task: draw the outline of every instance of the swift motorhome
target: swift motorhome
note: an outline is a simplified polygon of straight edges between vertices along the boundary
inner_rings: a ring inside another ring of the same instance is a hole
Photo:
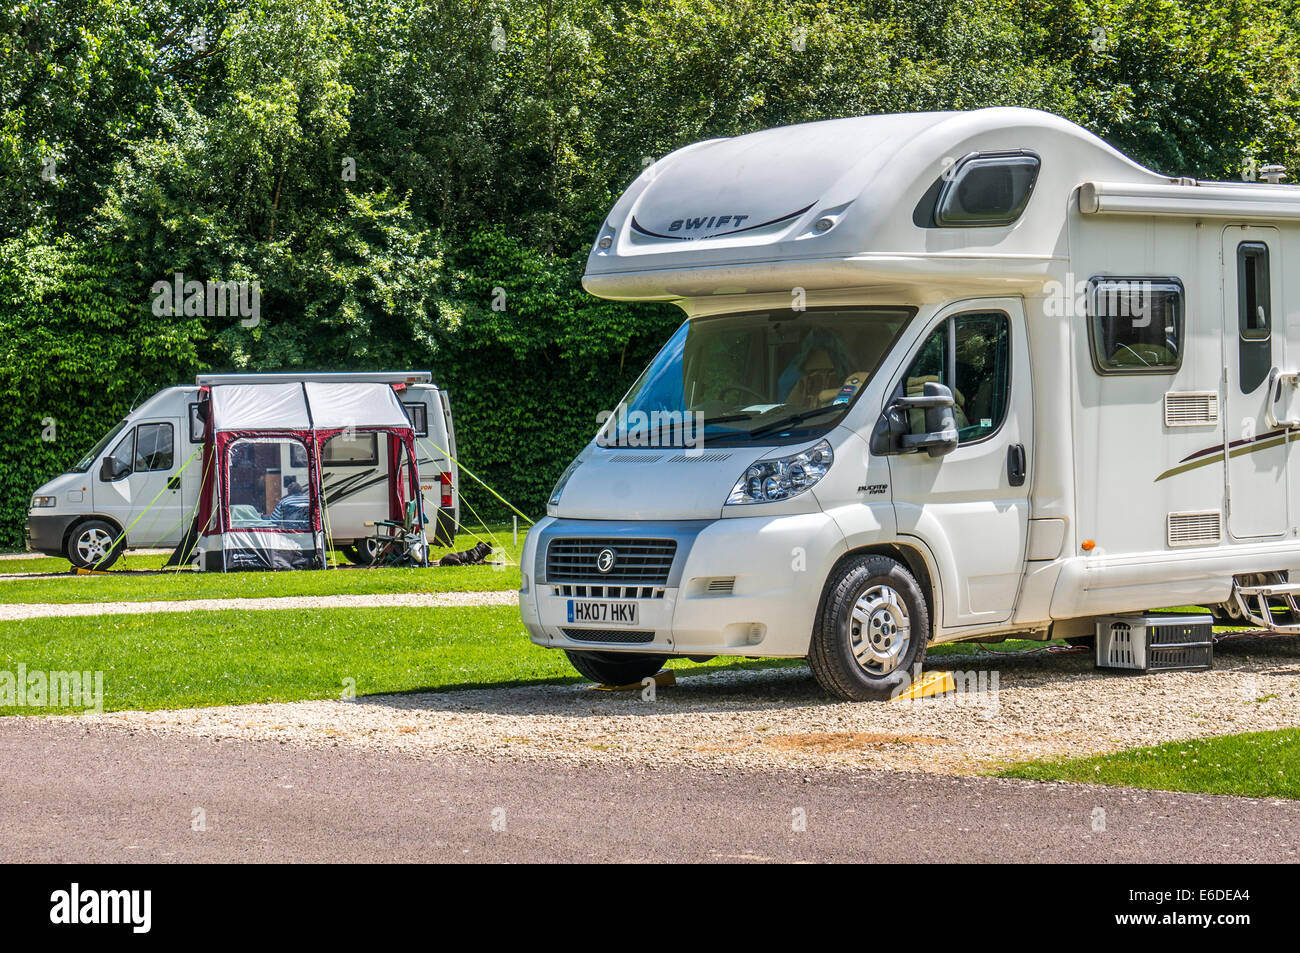
[[[628,392],[616,417],[564,472],[524,551],[520,612],[534,643],[566,650],[579,672],[601,681],[625,684],[653,673],[666,657],[805,656],[821,685],[844,699],[886,698],[908,683],[931,643],[1010,636],[1088,638],[1098,617],[1191,604],[1278,627],[1269,603],[1292,598],[1287,574],[1300,566],[1300,479],[1292,480],[1300,343],[1300,283],[1286,279],[1300,264],[1300,188],[1251,182],[1211,183],[1161,175],[1141,167],[1078,126],[1040,111],[1002,108],[963,112],[885,115],[813,123],[689,145],[649,167],[619,200],[596,236],[583,281],[588,292],[614,300],[674,302],[688,317]],[[682,417],[702,422],[702,441],[678,448],[656,440]]]
[[[247,384],[386,384],[395,389],[414,434],[419,482],[433,540],[450,545],[459,516],[458,472],[451,413],[447,393],[434,385],[428,372],[302,374],[202,374],[194,385],[165,388],[137,407],[96,443],[72,470],[41,486],[34,494],[25,529],[28,550],[67,558],[77,568],[107,568],[127,548],[176,547],[190,528],[198,507],[203,475],[204,422],[200,417],[200,392],[207,387]],[[328,516],[329,543],[356,563],[367,564],[374,554],[375,532],[365,524],[389,516],[389,460],[376,433],[346,430],[325,441],[320,457],[322,499]],[[227,488],[232,500],[262,514],[270,513],[291,488],[296,474],[305,484],[306,450],[284,444],[281,461],[260,461],[259,468],[236,468]],[[240,473],[253,476],[240,483]]]

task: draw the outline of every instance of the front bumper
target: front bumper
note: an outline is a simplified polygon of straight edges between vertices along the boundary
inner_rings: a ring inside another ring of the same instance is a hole
[[[63,556],[64,541],[68,529],[79,516],[75,515],[41,515],[29,513],[25,526],[25,545],[27,550],[53,556]]]
[[[533,641],[539,645],[582,651],[624,651],[687,656],[739,655],[801,657],[806,656],[823,585],[831,566],[847,549],[842,532],[828,515],[814,513],[768,517],[745,517],[695,521],[650,521],[544,520],[530,532],[523,562],[525,582],[520,595],[521,615]],[[665,585],[646,587],[608,586],[595,574],[581,583],[547,580],[546,552],[552,539],[585,537],[597,538],[676,539],[677,547]],[[630,587],[639,617],[635,626],[604,626],[570,621],[570,604],[573,599],[594,598],[628,601]]]

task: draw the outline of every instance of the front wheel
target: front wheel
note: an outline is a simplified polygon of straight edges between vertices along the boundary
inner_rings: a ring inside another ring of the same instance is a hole
[[[575,669],[585,677],[600,684],[618,686],[639,683],[642,679],[653,676],[660,671],[666,658],[662,656],[645,654],[584,652],[566,650],[566,655]]]
[[[903,564],[886,556],[870,555],[846,559],[832,572],[813,633],[808,660],[814,677],[829,694],[850,701],[887,700],[909,684],[915,667],[922,664],[931,632],[928,605],[915,578]]]
[[[68,538],[65,554],[74,567],[81,569],[106,570],[115,563],[124,549],[124,537],[115,527],[103,520],[89,520],[75,528]]]

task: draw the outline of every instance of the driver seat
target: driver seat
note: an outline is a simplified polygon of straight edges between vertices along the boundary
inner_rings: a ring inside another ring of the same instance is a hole
[[[820,399],[823,392],[833,388],[837,392],[841,381],[833,362],[827,350],[823,348],[816,348],[809,353],[801,368],[803,374],[792,389],[786,401],[790,405],[809,409],[819,407],[825,403]]]

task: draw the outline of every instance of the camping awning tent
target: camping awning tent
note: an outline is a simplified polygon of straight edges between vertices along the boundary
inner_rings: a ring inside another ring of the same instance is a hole
[[[212,384],[199,390],[199,416],[205,423],[202,479],[199,503],[185,549],[197,547],[199,568],[223,570],[325,568],[329,512],[321,490],[321,458],[324,444],[336,435],[374,433],[387,436],[389,520],[404,522],[408,500],[415,501],[417,525],[422,530],[424,519],[415,463],[414,430],[391,384],[370,382],[305,382]]]

